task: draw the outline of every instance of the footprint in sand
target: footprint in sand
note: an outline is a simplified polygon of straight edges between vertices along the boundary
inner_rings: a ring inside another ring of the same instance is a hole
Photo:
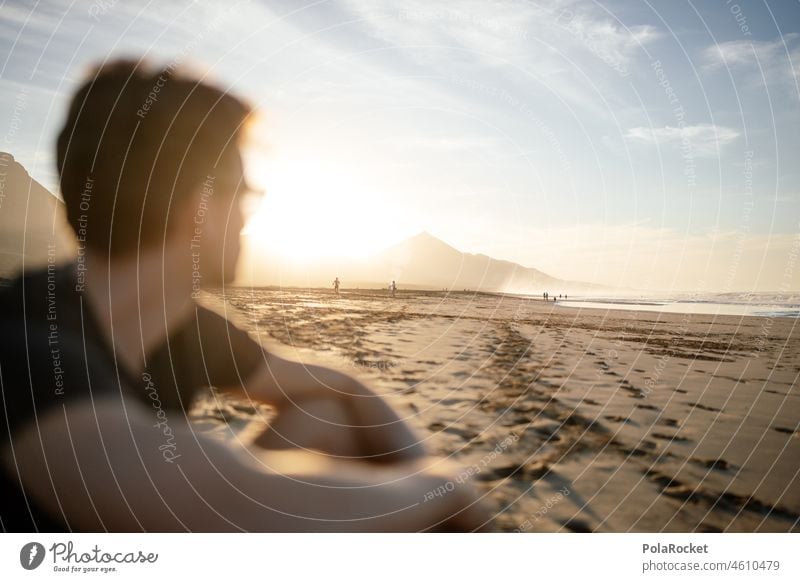
[[[562,427],[561,423],[548,420],[540,420],[528,426],[528,430],[532,431],[540,438],[545,438],[547,443],[552,443],[558,442],[562,439],[559,433]]]
[[[795,435],[793,436],[798,436],[798,432],[793,429],[785,427],[772,427],[774,431],[784,434]]]
[[[573,518],[565,522],[562,522],[562,526],[568,530],[574,533],[592,533],[593,531],[592,527],[585,521],[577,518]]]
[[[655,470],[649,470],[644,473],[649,481],[655,484],[663,491],[668,488],[682,485],[679,481]]]
[[[521,479],[535,481],[544,477],[550,473],[550,468],[548,464],[540,461],[536,461],[528,464],[520,465],[510,464],[491,467],[477,477],[480,481],[491,481],[505,479],[511,477],[515,477]]]
[[[690,461],[700,464],[705,467],[710,469],[722,471],[730,471],[733,467],[730,463],[723,459],[701,459],[692,457]]]
[[[720,409],[705,405],[698,403],[693,403],[689,402],[688,406],[701,410],[713,412],[721,412],[722,410]]]
[[[476,438],[479,434],[478,432],[470,429],[464,429],[453,426],[448,426],[440,422],[435,422],[427,426],[429,430],[436,433],[443,432],[455,435],[467,441],[471,441]]]
[[[616,422],[620,423],[636,425],[636,423],[630,419],[631,418],[615,415],[607,415],[603,418],[612,422]]]
[[[624,379],[620,381],[620,388],[628,392],[629,397],[640,399],[643,399],[645,396],[644,392],[640,389],[635,387],[628,381]]]
[[[538,413],[542,410],[537,406],[530,403],[522,403],[511,407],[511,410],[515,412],[524,414],[534,412]]]
[[[649,455],[649,451],[643,449],[651,449],[655,446],[653,443],[642,441],[640,443],[641,447],[633,448],[621,448],[620,451],[625,455],[631,457],[643,457]]]
[[[479,475],[478,479],[484,481],[491,481],[503,479],[514,476],[521,476],[522,468],[518,465],[504,465],[501,466],[490,468]]]
[[[671,435],[663,433],[651,433],[651,437],[659,439],[679,443],[690,442],[691,439],[678,435]]]

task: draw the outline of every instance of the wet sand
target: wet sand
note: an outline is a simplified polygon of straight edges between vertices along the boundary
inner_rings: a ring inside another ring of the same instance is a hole
[[[562,531],[777,532],[800,531],[800,319],[671,314],[562,307],[536,299],[487,294],[428,292],[400,292],[392,299],[383,291],[345,291],[338,297],[328,290],[231,289],[225,291],[226,305],[238,311],[245,326],[267,343],[288,345],[296,357],[336,365],[365,380],[388,399],[419,432],[433,452],[458,462],[473,479],[497,514],[498,531]],[[225,435],[231,425],[254,432],[263,429],[260,412],[248,403],[230,401],[218,408],[205,403],[194,412],[197,423]],[[206,299],[219,305],[223,297],[217,293]]]

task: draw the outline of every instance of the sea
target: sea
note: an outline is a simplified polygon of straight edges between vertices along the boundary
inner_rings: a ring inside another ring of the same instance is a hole
[[[760,293],[716,293],[699,295],[695,294],[662,296],[650,295],[618,297],[604,296],[571,296],[557,301],[556,306],[594,309],[614,309],[621,310],[718,315],[775,317],[800,317],[800,294]]]

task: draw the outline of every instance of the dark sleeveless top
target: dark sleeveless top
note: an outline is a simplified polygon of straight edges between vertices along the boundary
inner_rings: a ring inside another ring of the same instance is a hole
[[[211,310],[196,305],[193,315],[177,329],[173,329],[160,348],[147,357],[146,370],[139,376],[124,371],[101,332],[82,293],[77,290],[73,265],[52,266],[18,277],[0,290],[0,450],[13,440],[15,432],[36,422],[37,417],[68,402],[83,400],[89,405],[90,398],[132,392],[149,406],[154,389],[163,409],[186,412],[199,391],[209,386],[235,386],[254,372],[264,357],[262,347],[244,331]],[[16,473],[8,470],[4,463],[0,468],[0,532],[49,532],[72,531],[60,516],[47,515],[25,492]]]

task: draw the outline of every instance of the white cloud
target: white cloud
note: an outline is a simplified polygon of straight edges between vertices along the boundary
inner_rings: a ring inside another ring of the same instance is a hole
[[[752,41],[740,40],[721,43],[706,48],[703,54],[708,68],[713,69],[723,67],[733,70],[738,69],[746,69],[755,75],[754,79],[760,84],[762,74],[767,82],[789,82],[796,86],[798,78],[798,63],[800,63],[800,47],[797,42],[800,38],[800,33],[790,33],[772,41]]]
[[[683,149],[688,154],[701,157],[719,157],[720,148],[736,139],[741,134],[732,128],[710,124],[697,124],[680,127],[667,126],[658,128],[646,127],[634,127],[629,129],[624,136],[628,141],[648,145],[666,145]]]
[[[589,3],[518,1],[499,0],[491,3],[480,0],[467,0],[457,3],[433,3],[428,0],[408,0],[399,8],[363,0],[348,0],[345,4],[349,12],[348,18],[359,17],[372,35],[404,50],[403,56],[434,68],[438,66],[450,74],[458,74],[466,61],[493,69],[497,75],[518,75],[519,80],[528,75],[545,84],[550,92],[595,115],[607,116],[593,91],[610,97],[617,77],[627,75],[642,47],[661,37],[660,30],[650,25],[626,26]]]

